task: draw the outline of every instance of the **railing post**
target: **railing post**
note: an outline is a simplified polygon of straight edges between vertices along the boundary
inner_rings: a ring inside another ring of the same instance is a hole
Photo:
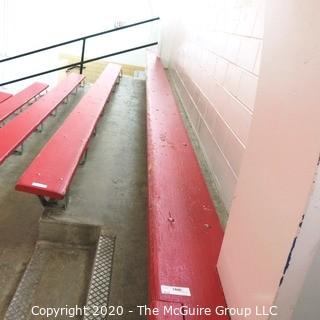
[[[83,66],[85,51],[86,38],[83,39],[82,48],[81,60],[80,65],[80,74],[84,73],[83,72]]]

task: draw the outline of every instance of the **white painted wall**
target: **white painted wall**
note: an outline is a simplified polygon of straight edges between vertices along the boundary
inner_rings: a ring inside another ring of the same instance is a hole
[[[262,48],[264,17],[264,0],[195,0],[180,2],[175,2],[166,0],[158,6],[162,17],[162,28],[160,48],[161,56],[173,75],[190,120],[197,135],[216,183],[225,206],[229,209],[231,205],[240,169],[242,158],[245,151],[252,117],[254,110],[256,92],[259,75],[260,59]]]
[[[231,210],[218,263],[218,269],[228,305],[232,307],[239,306],[255,307],[256,305],[269,307],[277,303],[281,309],[285,306],[280,303],[280,293],[285,287],[279,289],[279,284],[294,240],[298,233],[302,215],[307,212],[311,193],[314,187],[314,179],[318,163],[320,147],[320,110],[319,106],[320,96],[319,85],[320,63],[320,50],[318,32],[320,25],[319,15],[320,9],[320,2],[316,0],[305,1],[301,0],[268,0],[260,75],[254,113],[247,145]],[[306,263],[310,264],[312,252],[317,246],[308,239],[300,250],[311,253]],[[283,279],[293,288],[296,281],[301,283],[301,277],[292,277],[289,284],[289,274]],[[311,236],[312,229],[308,229],[308,236]],[[268,319],[268,315],[257,318]],[[257,319],[253,314],[249,319]]]

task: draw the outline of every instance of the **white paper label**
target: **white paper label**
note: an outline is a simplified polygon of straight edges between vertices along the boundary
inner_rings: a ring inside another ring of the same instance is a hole
[[[36,182],[33,182],[32,185],[33,186],[41,188],[45,188],[44,189],[48,187],[46,186],[48,185]]]
[[[179,287],[173,286],[161,285],[161,293],[164,294],[174,295],[183,296],[191,296],[191,293],[189,288],[185,287]]]

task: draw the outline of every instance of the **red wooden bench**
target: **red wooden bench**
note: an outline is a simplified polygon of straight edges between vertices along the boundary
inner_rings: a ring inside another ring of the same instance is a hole
[[[4,92],[0,92],[0,103],[1,103],[6,100],[12,96],[12,94]]]
[[[181,316],[181,319],[228,319],[228,317],[217,315],[215,308],[226,304],[216,267],[218,257],[223,237],[223,232],[194,151],[185,128],[163,67],[160,60],[153,53],[149,53],[147,67],[147,136],[148,164],[148,209],[149,253],[149,305],[179,305],[191,307],[209,307],[213,314],[207,316]],[[153,316],[148,319],[167,319],[166,315]]]
[[[48,88],[48,85],[43,83],[35,82],[11,97],[5,101],[1,103],[0,112],[0,125],[5,120],[11,115],[19,109],[23,107],[26,103],[30,102],[33,98],[35,98]]]
[[[105,70],[60,127],[40,152],[18,181],[16,185],[16,190],[38,195],[43,206],[56,206],[61,207],[59,200],[63,200],[61,206],[65,209],[68,203],[68,190],[77,167],[83,157],[85,157],[90,139],[95,130],[98,120],[104,109],[106,103],[120,75],[121,66],[109,63]]]
[[[42,124],[42,123],[59,105],[84,79],[84,75],[70,74],[66,79],[62,80],[59,84],[26,110],[18,115],[11,121],[7,123],[4,127],[0,128],[0,165],[4,162],[6,158],[10,156],[19,146],[23,146],[24,140]]]

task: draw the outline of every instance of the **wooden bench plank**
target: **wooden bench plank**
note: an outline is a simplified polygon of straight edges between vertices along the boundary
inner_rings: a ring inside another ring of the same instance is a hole
[[[62,80],[59,84],[26,110],[15,117],[15,118],[0,129],[0,164],[2,164],[5,160],[23,142],[59,105],[84,79],[84,75],[70,74],[66,79]]]
[[[120,73],[121,68],[119,65],[109,64],[102,74],[75,108],[70,114],[58,130],[47,143],[27,169],[16,184],[16,190],[22,191],[59,200],[63,199],[66,194],[77,167],[86,149],[90,139],[94,131],[98,120],[103,111],[104,107],[111,92]]]
[[[42,92],[48,88],[48,85],[44,83],[36,82],[35,82],[22,90],[5,101],[1,104],[0,113],[0,123],[7,119],[7,118],[23,106]]]
[[[4,102],[6,100],[12,96],[12,94],[4,92],[0,92],[0,103]]]
[[[163,67],[160,60],[153,53],[149,53],[147,68],[147,89],[148,175],[149,245],[149,301],[163,301],[181,303],[182,305],[208,307],[214,311],[215,307],[226,304],[216,267],[218,257],[223,237],[223,232],[194,151],[186,131]],[[214,315],[204,319],[228,319],[228,317]]]

